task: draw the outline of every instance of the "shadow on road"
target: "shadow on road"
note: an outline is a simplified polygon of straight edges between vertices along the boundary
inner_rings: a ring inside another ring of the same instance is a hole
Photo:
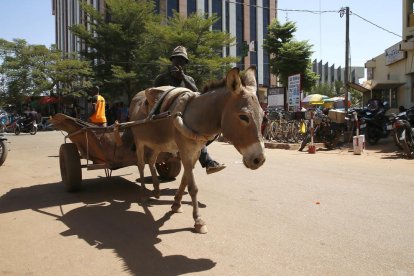
[[[114,177],[107,179],[98,179],[84,180],[82,193],[66,193],[62,183],[53,183],[37,185],[29,187],[13,189],[0,198],[0,213],[5,213],[31,209],[37,212],[56,218],[61,221],[67,226],[69,230],[59,233],[63,236],[70,236],[75,235],[84,240],[92,246],[98,249],[111,249],[124,261],[124,269],[134,275],[175,275],[208,270],[214,267],[215,263],[209,259],[192,259],[182,255],[163,256],[161,252],[156,249],[155,244],[162,242],[158,235],[169,234],[184,231],[193,231],[193,228],[160,230],[164,223],[170,219],[173,213],[168,211],[161,219],[155,220],[149,208],[157,205],[172,204],[173,200],[150,200],[146,205],[142,205],[143,212],[130,211],[131,204],[138,202],[139,186],[134,183],[120,177]],[[56,207],[74,203],[84,203],[84,205],[59,216],[40,209],[51,207]],[[161,197],[174,196],[176,190],[170,189],[161,189]]]

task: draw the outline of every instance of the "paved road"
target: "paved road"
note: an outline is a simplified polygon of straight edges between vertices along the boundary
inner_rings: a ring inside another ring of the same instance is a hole
[[[203,216],[208,224],[209,233],[205,235],[192,233],[193,222],[188,194],[184,198],[184,213],[171,215],[169,211],[179,180],[163,183],[161,200],[151,200],[147,206],[138,205],[137,168],[131,167],[114,171],[111,179],[106,179],[103,170],[83,171],[84,187],[82,193],[66,193],[61,183],[58,162],[58,148],[64,140],[61,132],[41,132],[36,135],[8,135],[11,150],[5,163],[0,169],[0,275],[177,275],[184,274],[217,275],[414,275],[414,161],[405,159],[392,146],[381,145],[366,151],[360,156],[353,155],[347,148],[333,151],[318,150],[316,154],[278,149],[267,150],[267,161],[258,171],[250,171],[244,168],[238,153],[230,144],[216,142],[209,147],[211,155],[228,166],[224,171],[207,176],[198,163],[195,172],[199,187],[199,198]]]

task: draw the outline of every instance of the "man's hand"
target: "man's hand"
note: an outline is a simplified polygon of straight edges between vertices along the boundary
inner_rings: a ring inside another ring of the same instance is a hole
[[[171,72],[174,77],[180,80],[184,80],[185,79],[185,75],[183,70],[181,66],[177,65],[177,66],[172,67]]]

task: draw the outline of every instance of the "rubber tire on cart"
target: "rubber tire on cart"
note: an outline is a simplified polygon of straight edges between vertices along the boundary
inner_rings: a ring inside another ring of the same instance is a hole
[[[66,188],[66,191],[71,192],[79,191],[81,189],[82,175],[80,156],[77,148],[75,144],[71,143],[67,143],[61,145],[59,152],[59,157],[60,169],[62,181]]]
[[[163,179],[173,179],[178,176],[181,170],[181,161],[179,158],[175,157],[171,157],[166,160],[166,161],[158,163],[155,164],[159,177]]]
[[[0,140],[0,166],[4,163],[8,154],[8,147],[7,143],[3,140]]]

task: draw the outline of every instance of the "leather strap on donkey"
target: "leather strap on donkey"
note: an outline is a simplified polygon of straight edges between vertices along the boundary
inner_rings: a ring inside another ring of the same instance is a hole
[[[202,141],[206,142],[214,138],[215,135],[211,136],[207,136],[199,134],[193,130],[186,126],[182,118],[182,114],[183,114],[186,108],[188,102],[197,94],[191,91],[187,91],[189,92],[185,92],[177,99],[176,100],[177,102],[175,107],[172,113],[176,116],[173,122],[174,125],[177,130],[184,136],[188,138],[193,140]]]
[[[160,98],[158,99],[149,113],[147,117],[150,119],[154,116],[160,114],[161,107],[163,103],[164,100],[168,94],[172,91],[178,87],[172,87],[172,88],[167,90],[161,94]]]

